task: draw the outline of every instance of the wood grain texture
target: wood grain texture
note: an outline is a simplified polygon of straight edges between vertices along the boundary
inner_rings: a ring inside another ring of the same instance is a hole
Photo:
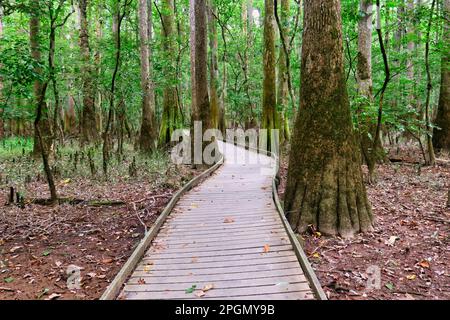
[[[308,278],[304,274],[290,238],[272,198],[272,182],[276,169],[276,162],[270,157],[229,144],[218,142],[225,159],[221,168],[212,176],[180,198],[140,262],[136,264],[135,269],[119,295],[119,299],[295,299],[315,299]],[[201,291],[207,285],[212,285],[213,289]],[[194,290],[186,290],[194,286]]]

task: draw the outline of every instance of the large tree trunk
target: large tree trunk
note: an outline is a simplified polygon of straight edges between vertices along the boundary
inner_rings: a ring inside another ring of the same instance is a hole
[[[304,232],[310,224],[325,234],[335,235],[339,234],[344,237],[351,237],[355,232],[372,230],[372,213],[363,182],[358,149],[353,129],[343,65],[343,50],[340,0],[310,0],[304,2],[304,28],[302,52],[301,89],[300,109],[295,128],[291,150],[285,201],[285,210],[291,226],[298,232]]]
[[[48,109],[44,96],[41,103],[41,115],[38,123],[39,129],[34,131],[34,136],[33,157],[37,158],[41,157],[42,151],[38,133],[40,133],[42,141],[42,146],[46,155],[49,156],[53,149],[53,140],[51,128],[51,122],[49,118]],[[30,48],[33,59],[39,62],[41,61],[41,51],[39,41],[40,25],[39,10],[35,7],[35,3],[32,3],[32,8],[34,7],[31,14],[29,23],[30,27]],[[35,80],[33,89],[34,97],[34,105],[38,106],[41,97],[43,84],[41,80]],[[41,68],[36,69],[37,74],[42,72]]]
[[[149,4],[147,0],[139,0],[139,23],[140,45],[141,71],[141,86],[143,95],[142,102],[142,118],[139,141],[140,150],[144,152],[151,152],[155,147],[156,132],[155,127],[155,114],[154,93],[153,84],[151,80],[150,57],[151,53],[149,43],[149,28],[151,28],[151,20],[147,21],[148,17],[149,17],[148,10],[151,10],[151,3]]]
[[[79,4],[80,44],[81,57],[82,57],[81,75],[83,84],[82,88],[83,96],[83,107],[81,123],[82,142],[87,143],[96,142],[99,138],[99,134],[97,129],[95,111],[95,92],[93,74],[94,76],[94,70],[90,60],[90,51],[88,29],[88,21],[87,12],[88,0],[79,0]]]
[[[159,136],[159,141],[162,146],[170,144],[173,131],[180,127],[180,110],[178,102],[177,89],[176,58],[177,58],[176,47],[176,39],[174,9],[174,0],[163,0],[161,13],[162,21],[162,27],[163,45],[165,57],[164,72],[166,84],[165,83],[163,94],[163,111]]]
[[[273,0],[265,0],[264,27],[264,48],[263,67],[264,71],[262,112],[261,129],[267,129],[267,150],[271,150],[273,131],[273,129],[279,129],[279,123],[276,106],[276,73],[275,69],[276,64],[275,43],[275,27],[274,4]]]
[[[219,85],[218,52],[218,39],[216,21],[214,17],[217,14],[216,9],[213,3],[213,0],[209,0],[208,9],[209,40],[210,56],[210,62],[209,66],[210,74],[210,94],[211,116],[211,124],[213,128],[218,128],[223,125],[218,124],[221,120],[221,108],[219,104],[220,103],[218,95]]]
[[[433,134],[433,144],[436,149],[450,151],[450,50],[449,46],[450,40],[450,29],[449,25],[450,13],[450,0],[444,0],[444,29],[442,56],[441,67],[441,80],[440,91],[437,115],[435,122],[440,129],[434,127]]]
[[[192,75],[192,94],[193,100],[191,122],[191,132],[192,142],[195,143],[194,128],[194,122],[199,121],[202,125],[202,133],[211,128],[210,105],[208,90],[208,77],[207,72],[208,68],[207,61],[207,23],[206,0],[191,0],[190,4],[191,26],[191,63],[193,71]],[[201,156],[200,152],[195,153],[195,148],[193,148],[195,162],[201,162]],[[202,143],[202,151],[206,144]],[[199,137],[199,133],[195,136]]]

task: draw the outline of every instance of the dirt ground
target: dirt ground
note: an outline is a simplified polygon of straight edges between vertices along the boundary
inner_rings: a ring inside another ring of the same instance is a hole
[[[74,197],[87,200],[113,200],[124,204],[95,206],[88,203],[73,205],[66,204],[51,206],[28,204],[22,209],[14,205],[6,205],[2,196],[0,204],[0,300],[5,299],[98,299],[128,258],[144,234],[145,229],[151,226],[170,199],[173,193],[197,173],[187,167],[180,166],[166,173],[164,177],[150,181],[116,181],[109,183],[92,181],[88,179],[65,180],[58,183],[58,189],[61,197]],[[33,182],[28,185],[27,196],[47,197],[47,186],[42,182]],[[73,285],[79,283],[80,289],[68,289],[68,282]]]
[[[344,240],[338,237],[324,237],[313,229],[301,236],[304,248],[324,290],[330,299],[418,299],[450,299],[450,229],[450,208],[446,208],[447,194],[450,187],[450,162],[444,158],[434,167],[420,167],[417,162],[421,160],[419,150],[409,148],[389,156],[399,162],[379,166],[377,182],[366,186],[376,220],[374,233],[361,234],[350,240]],[[280,174],[282,178],[279,192],[282,199],[286,180],[287,160],[282,163]],[[375,286],[367,286],[368,280],[374,279],[372,275],[377,274],[379,269],[381,275],[379,289],[376,282],[369,282]]]

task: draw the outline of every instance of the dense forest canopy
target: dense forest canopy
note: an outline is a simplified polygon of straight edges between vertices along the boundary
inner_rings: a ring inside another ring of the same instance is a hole
[[[34,9],[29,1],[3,1],[1,53],[2,98],[1,102],[3,126],[6,135],[32,135],[36,104],[33,94],[33,81],[46,79],[50,71],[47,61],[52,14],[56,24],[55,48],[54,75],[59,98],[58,111],[54,112],[55,104],[54,87],[50,86],[46,95],[49,117],[57,116],[65,134],[79,134],[83,102],[84,61],[80,47],[80,10],[78,1],[38,1],[39,5]],[[423,119],[418,116],[422,111],[426,98],[425,42],[428,24],[432,18],[430,36],[430,65],[432,77],[431,114],[436,114],[439,94],[441,59],[444,52],[444,1],[436,1],[435,9],[430,18],[431,1],[417,1],[411,6],[407,1],[382,1],[382,30],[391,69],[391,80],[386,90],[383,123],[397,132],[411,131],[417,136],[423,135],[424,128]],[[258,123],[262,113],[263,51],[263,33],[264,1],[212,1],[215,10],[210,16],[217,32],[218,94],[225,107],[225,118],[230,126],[247,126]],[[87,20],[91,68],[95,68],[94,83],[97,131],[105,125],[109,106],[111,80],[115,67],[115,16],[118,6],[124,10],[121,28],[121,56],[115,91],[116,100],[123,103],[114,110],[123,109],[127,128],[134,136],[140,129],[142,91],[140,85],[139,20],[138,9],[139,1],[95,1],[87,1]],[[191,105],[189,43],[189,2],[172,0],[173,10],[167,8],[166,1],[154,1],[151,12],[152,28],[150,41],[152,66],[152,79],[155,90],[156,119],[160,122],[163,112],[164,89],[168,86],[175,86],[182,121],[188,124]],[[356,112],[363,105],[362,117],[376,119],[377,103],[367,104],[359,93],[356,79],[358,52],[358,21],[363,14],[357,0],[341,1],[345,42],[345,61],[352,108]],[[286,33],[284,37],[289,41],[290,69],[294,101],[298,101],[300,89],[300,56],[302,37],[302,18],[301,1],[288,1],[291,7],[285,17]],[[374,97],[378,98],[384,79],[382,54],[373,28],[372,68]],[[33,14],[39,17],[40,29],[37,36],[41,60],[34,59],[30,50],[30,20]],[[170,38],[172,43],[168,50],[162,20],[168,14],[173,15]],[[282,45],[276,32],[277,63],[282,63]],[[290,100],[285,106],[287,118],[292,119],[296,109]],[[173,69],[176,77],[167,77],[168,69]]]

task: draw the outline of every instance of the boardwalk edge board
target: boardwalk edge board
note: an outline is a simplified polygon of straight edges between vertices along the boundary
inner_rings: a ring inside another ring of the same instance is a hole
[[[100,298],[100,300],[114,300],[118,295],[123,285],[135,269],[139,262],[145,254],[152,241],[155,237],[180,198],[186,193],[203,181],[203,179],[213,174],[224,162],[224,158],[222,154],[222,158],[214,165],[199,175],[192,179],[176,192],[153,225],[140,242],[132,254]]]
[[[276,165],[276,173],[272,181],[272,194],[274,202],[284,227],[287,232],[294,249],[296,255],[303,269],[305,276],[309,280],[311,288],[314,293],[319,300],[328,300],[326,295],[305,253],[298,240],[289,223],[286,218],[283,208],[279,199],[277,190],[277,186],[276,182],[279,170],[279,161],[278,157],[269,151],[257,149],[244,145],[234,143],[236,146],[259,153],[261,153],[271,157],[275,161]]]

